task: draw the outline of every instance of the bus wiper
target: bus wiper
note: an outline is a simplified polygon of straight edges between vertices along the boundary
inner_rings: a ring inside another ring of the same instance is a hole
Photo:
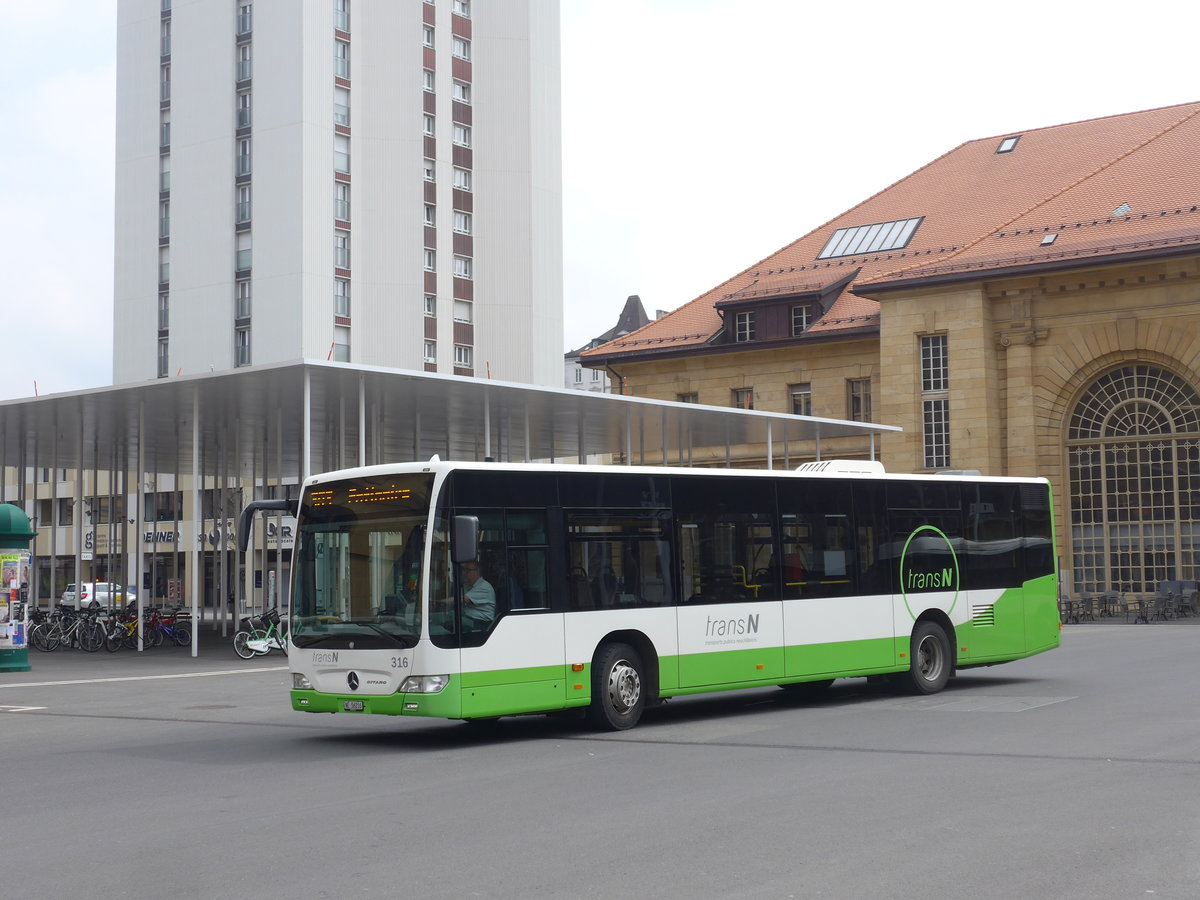
[[[368,628],[383,636],[399,647],[406,648],[412,646],[402,641],[395,635],[374,623],[352,619],[347,623]]]
[[[314,634],[310,632],[305,632],[299,635],[292,634],[291,639],[293,644],[300,647],[310,647],[329,640],[345,638],[343,634],[333,634],[329,633],[319,634]]]

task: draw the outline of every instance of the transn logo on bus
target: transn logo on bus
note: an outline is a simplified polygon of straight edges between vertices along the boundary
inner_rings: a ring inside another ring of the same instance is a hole
[[[908,595],[909,591],[953,591],[953,596],[944,610],[949,615],[957,603],[960,581],[960,569],[954,546],[944,532],[932,525],[923,525],[912,531],[905,542],[901,555],[899,569],[900,589],[910,616],[915,620],[916,616],[909,602]]]
[[[718,619],[708,618],[706,628],[706,637],[718,637],[748,634],[757,634],[759,629],[759,613],[737,618],[725,619]]]

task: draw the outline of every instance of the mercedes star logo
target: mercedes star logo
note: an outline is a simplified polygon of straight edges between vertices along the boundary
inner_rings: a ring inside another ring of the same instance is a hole
[[[347,677],[347,681],[348,685],[351,690],[357,690],[359,686],[359,677],[356,672],[350,671]]]

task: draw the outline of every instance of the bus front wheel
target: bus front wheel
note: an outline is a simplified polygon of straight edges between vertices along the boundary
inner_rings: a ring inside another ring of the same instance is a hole
[[[950,643],[944,629],[935,622],[921,621],[916,624],[911,637],[910,648],[910,669],[898,677],[901,686],[910,693],[921,694],[932,694],[941,691],[947,684],[953,667]]]
[[[595,659],[592,670],[592,700],[588,710],[588,719],[595,727],[606,730],[623,730],[631,728],[640,720],[646,702],[645,689],[646,681],[640,656],[635,649],[625,643],[612,643],[604,646]]]

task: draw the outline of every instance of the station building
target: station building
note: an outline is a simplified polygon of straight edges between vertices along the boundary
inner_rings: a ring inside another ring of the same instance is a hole
[[[1045,476],[1052,482],[1064,592],[1153,593],[1160,582],[1200,578],[1200,175],[1194,156],[1200,137],[1200,102],[970,140],[665,316],[579,356],[639,397],[888,423],[903,429],[881,435],[880,458],[890,471],[977,470],[987,475]],[[871,449],[861,434],[825,446],[826,455],[858,457]],[[764,444],[735,447],[734,465],[760,466]],[[706,461],[724,465],[718,450]]]

